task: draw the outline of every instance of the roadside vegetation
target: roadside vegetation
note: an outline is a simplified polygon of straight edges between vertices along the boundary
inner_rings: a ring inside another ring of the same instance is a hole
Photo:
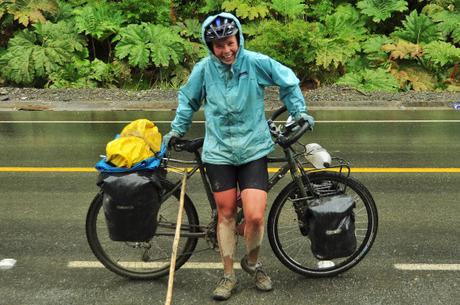
[[[243,24],[247,48],[267,54],[292,68],[301,80],[304,88],[313,88],[326,84],[346,85],[361,91],[460,91],[460,0],[405,1],[399,0],[369,0],[347,1],[319,0],[205,0],[195,1],[129,0],[110,1],[100,0],[0,0],[0,86],[47,88],[117,88],[128,89],[177,88],[186,80],[194,64],[207,53],[200,40],[201,23],[206,16],[222,11],[233,12]]]

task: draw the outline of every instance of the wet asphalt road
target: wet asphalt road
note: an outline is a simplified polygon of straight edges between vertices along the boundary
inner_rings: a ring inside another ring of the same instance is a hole
[[[97,191],[95,172],[40,172],[20,171],[6,167],[92,167],[104,150],[105,145],[123,125],[119,123],[101,123],[100,121],[128,121],[138,117],[148,117],[156,121],[168,120],[169,113],[140,113],[134,112],[104,113],[82,112],[78,113],[0,112],[0,142],[2,146],[0,157],[0,259],[14,257],[18,264],[11,270],[0,270],[0,305],[33,304],[164,304],[168,279],[141,282],[126,280],[104,269],[67,267],[70,261],[95,261],[86,241],[84,230],[84,220],[89,202]],[[459,172],[367,173],[358,172],[353,174],[371,190],[379,209],[380,224],[376,242],[367,257],[355,268],[335,278],[325,279],[308,279],[295,274],[280,264],[272,253],[267,240],[263,243],[263,260],[274,281],[275,291],[268,293],[257,292],[249,277],[238,269],[240,284],[236,295],[224,304],[460,304],[460,269]],[[334,154],[349,159],[354,167],[409,168],[460,168],[459,150],[460,142],[460,112],[452,111],[426,111],[321,112],[315,113],[318,123],[314,132],[306,136],[305,142],[318,142]],[[204,269],[186,269],[178,271],[175,279],[174,304],[215,304],[210,295],[220,275],[220,270]],[[197,205],[201,220],[204,224],[210,217],[198,181],[194,179],[187,190]],[[445,264],[457,270],[398,270],[396,264],[410,264],[415,267],[424,264]],[[209,250],[193,255],[192,260],[198,262],[219,262],[218,255]],[[189,136],[197,136],[202,133],[203,125],[197,122]],[[286,179],[269,194],[269,202],[273,201]],[[241,238],[238,247],[238,258],[245,252]],[[167,124],[159,124],[161,131],[167,131]],[[362,120],[387,120],[372,123]],[[206,244],[200,243],[197,248],[204,248]],[[97,121],[92,123],[74,121]]]

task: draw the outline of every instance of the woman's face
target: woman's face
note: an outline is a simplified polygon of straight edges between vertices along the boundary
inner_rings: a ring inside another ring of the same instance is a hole
[[[228,65],[230,65],[234,63],[239,46],[238,47],[238,42],[235,35],[218,40],[212,42],[212,46],[214,55],[218,58],[224,63]]]

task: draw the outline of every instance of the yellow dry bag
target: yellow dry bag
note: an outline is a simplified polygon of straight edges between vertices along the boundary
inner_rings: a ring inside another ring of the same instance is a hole
[[[126,126],[125,126],[120,135],[120,137],[108,143],[106,147],[107,162],[111,163],[118,167],[124,167],[129,168],[141,161],[154,156],[158,152],[161,150],[162,137],[154,123],[146,119],[140,119],[132,122]]]

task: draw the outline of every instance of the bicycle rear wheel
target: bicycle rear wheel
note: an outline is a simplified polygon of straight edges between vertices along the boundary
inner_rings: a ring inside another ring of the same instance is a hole
[[[133,279],[153,279],[161,277],[169,273],[171,255],[178,211],[178,203],[180,196],[180,189],[162,203],[158,216],[158,226],[155,234],[152,239],[146,242],[124,242],[114,241],[110,239],[102,206],[103,193],[99,193],[93,200],[88,211],[86,221],[86,236],[91,249],[96,257],[106,268],[119,275]],[[187,195],[185,195],[183,220],[180,232],[199,232],[199,218],[193,203]],[[180,268],[192,255],[197,243],[197,237],[180,237],[176,261],[176,270]],[[165,189],[170,190],[173,185],[165,181]]]
[[[351,256],[325,261],[320,261],[313,255],[309,238],[301,234],[299,227],[297,215],[294,209],[293,200],[299,197],[299,192],[296,184],[292,182],[284,188],[275,200],[268,217],[268,237],[272,248],[276,256],[286,267],[299,274],[312,277],[325,277],[334,276],[347,270],[359,263],[369,251],[376,237],[378,222],[377,208],[370,192],[356,179],[332,172],[316,172],[308,176],[312,186],[319,195],[329,196],[335,194],[345,194],[351,196],[357,205],[354,209],[355,221],[355,233],[357,240],[357,249]],[[311,195],[306,187],[307,195]]]

